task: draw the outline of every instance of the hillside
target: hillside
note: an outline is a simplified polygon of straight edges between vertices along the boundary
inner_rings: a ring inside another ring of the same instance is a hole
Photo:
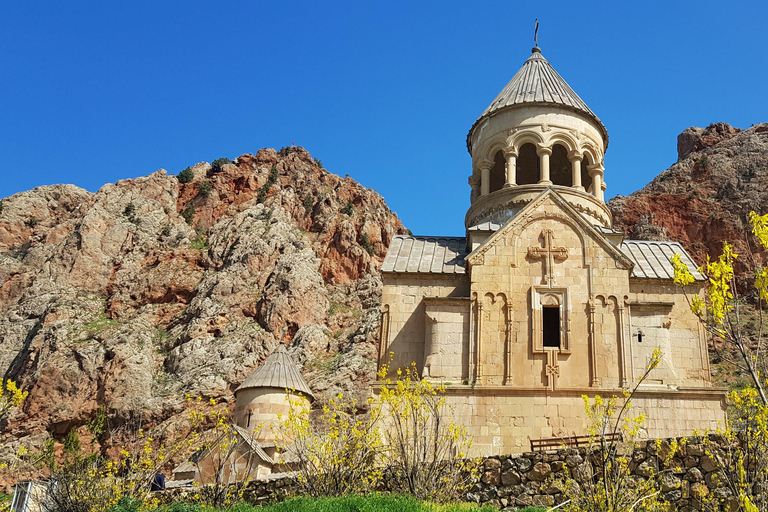
[[[105,185],[95,194],[68,184],[40,187],[3,199],[0,222],[0,363],[5,378],[12,378],[29,391],[29,397],[5,426],[0,443],[13,450],[22,441],[27,447],[41,446],[50,434],[60,440],[69,429],[80,427],[104,404],[110,429],[130,421],[147,427],[165,422],[171,432],[184,417],[184,395],[229,402],[235,387],[280,343],[286,342],[316,394],[343,392],[363,397],[374,374],[381,285],[378,269],[392,236],[406,231],[378,194],[353,181],[327,172],[303,148],[293,147],[244,155],[216,168],[202,162],[184,173],[192,180],[185,183],[161,170],[145,177]]]
[[[765,261],[765,256],[752,243],[747,248],[748,219],[749,211],[768,214],[768,124],[759,124],[745,130],[734,128],[725,123],[715,123],[704,129],[692,127],[685,130],[678,137],[678,161],[653,179],[648,185],[627,197],[617,196],[608,203],[613,214],[615,227],[626,231],[631,239],[667,239],[680,241],[699,263],[705,263],[707,254],[719,255],[723,241],[733,242],[737,253],[744,256],[738,260],[742,281],[748,277],[743,273],[749,252],[756,252],[757,261]]]

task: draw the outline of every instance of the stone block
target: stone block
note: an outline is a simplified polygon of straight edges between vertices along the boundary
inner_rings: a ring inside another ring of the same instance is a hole
[[[533,467],[526,475],[530,480],[537,481],[543,481],[552,474],[552,470],[550,464],[543,462],[537,462]]]

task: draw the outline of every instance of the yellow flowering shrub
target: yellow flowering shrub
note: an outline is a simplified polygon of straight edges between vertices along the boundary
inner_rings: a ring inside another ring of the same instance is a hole
[[[707,262],[697,270],[706,277],[703,300],[697,293],[690,294],[686,287],[696,281],[690,271],[676,254],[671,259],[674,271],[674,282],[681,286],[688,299],[692,311],[699,317],[708,333],[712,336],[723,340],[734,348],[735,358],[728,354],[720,353],[722,358],[748,374],[762,402],[768,406],[768,399],[759,375],[767,370],[763,344],[764,333],[762,328],[755,332],[747,332],[742,320],[741,303],[737,294],[735,279],[734,264],[738,257],[734,252],[731,244],[724,242],[721,255],[714,259],[707,257]],[[756,292],[758,325],[762,325],[762,311],[764,303],[768,300],[768,269],[756,265],[754,271],[755,278],[754,287]],[[752,225],[752,232],[762,248],[768,248],[768,215],[761,216],[752,211],[749,218]]]
[[[290,408],[287,417],[279,416],[280,423],[277,427],[281,457],[285,463],[296,468],[300,493],[314,497],[329,496],[340,496],[357,493],[366,493],[375,489],[381,477],[383,462],[383,447],[378,425],[379,409],[373,407],[368,415],[361,415],[356,400],[346,400],[341,392],[322,406],[317,418],[311,418],[308,402],[295,399],[289,391]]]
[[[383,365],[378,374],[381,385],[375,405],[383,410],[384,436],[387,448],[388,484],[392,491],[410,494],[420,499],[442,502],[455,499],[466,491],[479,475],[479,462],[468,458],[471,441],[465,429],[450,420],[451,411],[446,403],[445,386],[420,378],[414,362],[409,368],[396,370],[397,379],[393,381],[388,377],[389,365]]]
[[[621,512],[631,510],[660,511],[668,509],[660,499],[660,493],[656,477],[660,466],[649,465],[646,469],[646,478],[637,478],[632,475],[631,466],[634,451],[639,446],[638,437],[644,421],[644,415],[640,413],[632,415],[632,398],[642,383],[661,362],[662,352],[657,347],[652,354],[642,375],[632,390],[624,390],[623,395],[606,398],[596,394],[593,398],[583,396],[590,440],[585,460],[577,467],[571,468],[565,482],[566,494],[569,500],[561,509],[572,512]],[[662,464],[671,461],[678,447],[674,444],[664,447]],[[612,436],[616,433],[621,433],[622,442]]]
[[[22,391],[18,386],[16,382],[10,379],[4,381],[0,378],[0,421],[7,416],[7,415],[13,407],[18,407],[28,395],[28,391]]]
[[[192,496],[194,502],[213,507],[229,507],[241,501],[245,489],[254,476],[257,467],[258,459],[248,444],[236,430],[228,410],[211,399],[206,405],[200,397],[194,399],[187,397],[191,427],[190,446],[196,452],[192,460],[198,472],[200,481],[193,482],[197,490]],[[255,438],[263,425],[257,425],[254,430]]]

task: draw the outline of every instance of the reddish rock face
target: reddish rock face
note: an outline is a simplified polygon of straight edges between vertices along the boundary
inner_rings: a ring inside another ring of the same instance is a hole
[[[20,410],[13,414],[0,438],[0,445],[22,439],[34,448],[50,434],[59,439],[70,429],[82,426],[100,405],[106,406],[112,426],[139,420],[146,425],[183,423],[185,393],[228,400],[232,391],[278,343],[290,343],[294,356],[304,364],[304,375],[321,401],[324,392],[363,396],[376,366],[365,362],[374,356],[381,285],[378,269],[392,237],[407,231],[379,195],[349,178],[342,178],[320,168],[305,149],[294,147],[243,155],[214,173],[206,162],[192,167],[193,180],[184,184],[162,170],[145,177],[108,184],[94,194],[70,185],[42,187],[4,199],[0,220],[0,368],[31,394]],[[335,355],[333,366],[322,362]]]
[[[745,272],[748,263],[746,255],[752,253],[759,263],[766,260],[766,253],[754,243],[747,220],[750,211],[768,214],[768,135],[768,124],[756,125],[746,130],[736,129],[725,123],[717,123],[705,128],[688,128],[678,138],[679,161],[658,176],[644,188],[627,197],[618,196],[609,202],[615,227],[626,230],[630,238],[641,239],[667,238],[681,242],[699,264],[705,263],[707,254],[719,256],[724,240],[734,244],[736,252],[746,257],[737,260],[737,270],[741,272],[740,281],[744,286],[749,279]]]

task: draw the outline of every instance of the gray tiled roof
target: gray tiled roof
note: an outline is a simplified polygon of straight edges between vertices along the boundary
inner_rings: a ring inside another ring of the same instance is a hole
[[[466,239],[462,237],[438,237],[397,235],[393,238],[382,266],[382,272],[407,273],[465,274]]]
[[[282,390],[294,390],[308,396],[312,401],[314,398],[312,392],[288,353],[284,345],[280,344],[271,355],[267,357],[261,365],[248,377],[243,382],[235,391],[235,394],[243,389],[264,387],[281,389]]]
[[[531,55],[511,80],[485,110],[478,120],[475,125],[482,119],[508,107],[525,104],[553,104],[566,107],[592,118],[600,127],[607,144],[608,136],[607,131],[600,120],[543,56],[539,48],[534,48]]]
[[[502,227],[502,224],[494,222],[485,222],[469,227],[468,231],[472,232],[475,231],[491,231],[495,232]]]
[[[679,242],[625,240],[618,248],[633,261],[634,265],[631,277],[640,278],[663,279],[673,279],[673,269],[670,259],[674,254],[678,254],[696,279],[701,280],[706,279],[697,270],[698,266],[693,261],[691,257]]]
[[[271,464],[274,464],[274,462],[264,451],[258,442],[250,435],[248,431],[238,426],[233,424],[232,427],[249,446],[254,453],[255,453],[264,461]]]

